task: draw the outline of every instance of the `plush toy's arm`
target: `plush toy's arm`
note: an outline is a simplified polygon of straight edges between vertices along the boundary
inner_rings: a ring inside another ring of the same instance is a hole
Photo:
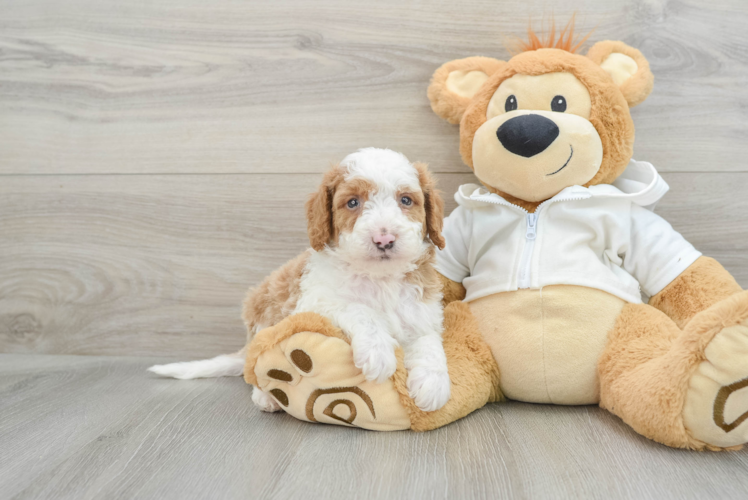
[[[680,328],[684,327],[693,316],[720,301],[743,290],[733,278],[715,259],[701,256],[679,276],[661,291],[650,299],[649,304],[662,311],[675,321]]]
[[[462,284],[451,280],[438,273],[437,273],[442,286],[443,299],[442,302],[445,307],[450,303],[456,301],[462,301],[466,295],[466,291]]]

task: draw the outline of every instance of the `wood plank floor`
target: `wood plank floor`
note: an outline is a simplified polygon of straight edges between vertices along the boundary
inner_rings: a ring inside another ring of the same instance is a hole
[[[514,403],[491,405],[452,425],[427,433],[398,432],[382,433],[305,423],[283,414],[264,414],[251,405],[249,388],[240,378],[185,381],[158,379],[143,370],[157,360],[145,358],[0,354],[0,497],[13,499],[218,498],[286,499],[291,498],[347,499],[438,498],[680,498],[743,498],[748,488],[748,450],[734,453],[699,453],[670,449],[640,437],[618,419],[597,407],[560,407]]]
[[[384,434],[305,424],[283,415],[262,415],[249,403],[247,386],[239,379],[174,382],[151,377],[142,370],[157,356],[186,359],[233,351],[244,342],[239,306],[246,289],[307,246],[302,206],[328,164],[363,146],[390,147],[429,164],[438,176],[450,210],[457,185],[475,180],[458,155],[458,129],[438,119],[430,109],[425,90],[434,69],[448,60],[475,54],[508,58],[505,43],[552,14],[562,23],[576,10],[579,31],[595,30],[590,40],[622,39],[646,54],[656,78],[650,99],[632,110],[637,132],[634,158],[653,162],[672,188],[657,210],[703,252],[719,259],[748,289],[748,164],[744,161],[748,122],[748,3],[744,0],[566,0],[555,5],[544,0],[402,1],[200,0],[0,0],[0,354],[0,416],[0,498],[715,498],[743,498],[748,485],[748,452],[716,454],[673,451],[645,440],[601,409],[512,404],[490,406],[444,429],[425,434]]]

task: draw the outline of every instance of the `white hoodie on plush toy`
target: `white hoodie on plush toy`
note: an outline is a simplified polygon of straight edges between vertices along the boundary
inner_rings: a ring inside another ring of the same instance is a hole
[[[642,293],[651,296],[659,292],[702,255],[663,219],[650,210],[669,188],[650,163],[632,161],[614,185],[570,186],[540,205],[533,214],[476,185],[462,185],[455,196],[459,205],[445,221],[444,234],[447,246],[437,254],[437,269],[450,280],[464,283],[467,293],[466,298],[501,370],[500,389],[510,399],[539,403],[572,404],[594,404],[600,401],[597,363],[625,303],[642,303]]]
[[[536,289],[551,285],[576,285],[602,290],[631,303],[641,303],[641,291],[650,296],[655,295],[693,263],[701,254],[663,219],[650,210],[670,188],[650,163],[631,160],[625,171],[613,185],[570,186],[542,204],[532,214],[475,184],[462,185],[454,196],[458,206],[445,221],[443,234],[446,240],[446,248],[437,254],[437,268],[445,277],[465,285],[468,302],[496,293],[527,288]]]

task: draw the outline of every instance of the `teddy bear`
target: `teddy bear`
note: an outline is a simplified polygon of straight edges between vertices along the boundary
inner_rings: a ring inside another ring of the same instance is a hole
[[[418,409],[408,395],[401,351],[395,376],[381,384],[366,381],[353,362],[347,337],[324,317],[308,313],[294,316],[258,333],[248,347],[244,379],[279,397],[282,408],[298,419],[378,430],[428,430],[443,426],[491,402],[510,400],[567,405],[600,404],[642,435],[667,446],[700,450],[738,449],[748,441],[748,295],[717,261],[701,254],[652,209],[669,188],[651,164],[632,159],[634,131],[630,108],[643,102],[652,91],[654,78],[643,53],[619,41],[598,41],[583,56],[568,29],[557,39],[552,35],[542,42],[533,32],[522,50],[506,61],[485,57],[470,57],[447,62],[435,71],[427,93],[433,112],[459,127],[461,156],[481,183],[461,186],[455,195],[458,206],[444,221],[443,234],[447,246],[436,254],[444,298],[444,344],[452,387],[451,399],[442,409],[428,413]],[[291,384],[268,377],[267,372],[280,366],[294,374]]]

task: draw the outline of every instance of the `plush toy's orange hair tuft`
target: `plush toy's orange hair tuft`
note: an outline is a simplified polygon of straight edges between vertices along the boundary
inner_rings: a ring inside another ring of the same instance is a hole
[[[532,51],[543,48],[555,48],[567,51],[574,54],[588,38],[592,34],[592,30],[580,40],[578,42],[579,35],[575,36],[574,27],[575,18],[576,14],[573,14],[570,20],[561,31],[556,41],[556,30],[555,23],[552,16],[550,24],[550,30],[546,38],[541,40],[532,28],[531,21],[528,27],[528,42],[519,41],[517,52]]]

